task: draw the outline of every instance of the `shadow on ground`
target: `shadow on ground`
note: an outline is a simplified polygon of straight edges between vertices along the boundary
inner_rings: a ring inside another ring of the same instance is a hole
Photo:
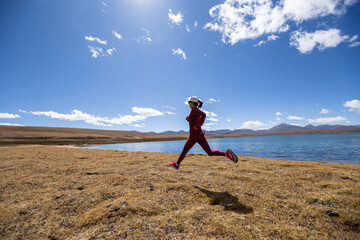
[[[253,208],[249,206],[247,206],[239,202],[238,198],[234,196],[227,192],[215,192],[200,188],[201,187],[194,186],[194,187],[207,195],[211,200],[210,205],[219,205],[223,206],[225,211],[231,211],[242,214],[245,214],[253,212]]]

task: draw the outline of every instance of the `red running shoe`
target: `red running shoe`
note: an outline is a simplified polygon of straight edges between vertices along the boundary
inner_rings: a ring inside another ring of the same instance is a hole
[[[179,165],[175,162],[171,162],[169,163],[170,165],[171,166],[177,170],[179,170]]]
[[[231,149],[229,149],[226,151],[227,157],[228,158],[231,160],[235,163],[239,162],[238,161],[238,158],[233,152]]]

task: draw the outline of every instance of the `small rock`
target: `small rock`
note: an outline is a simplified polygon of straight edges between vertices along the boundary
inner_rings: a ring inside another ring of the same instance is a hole
[[[325,213],[329,216],[334,216],[338,217],[339,215],[340,214],[335,211],[331,210],[326,210]]]
[[[129,206],[129,204],[125,201],[121,204],[124,206]]]

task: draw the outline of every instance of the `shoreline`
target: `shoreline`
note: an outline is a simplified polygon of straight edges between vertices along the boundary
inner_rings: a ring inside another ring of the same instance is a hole
[[[145,132],[127,131],[121,131],[103,130],[89,129],[40,127],[26,127],[0,126],[0,146],[11,145],[23,145],[30,144],[55,145],[105,144],[128,143],[144,142],[169,141],[185,140],[189,137],[188,133],[182,134],[144,133]],[[314,130],[290,131],[275,133],[246,133],[227,135],[205,135],[208,139],[231,138],[249,137],[270,136],[299,135],[326,134],[351,133],[359,133],[360,129],[344,129],[340,130]]]

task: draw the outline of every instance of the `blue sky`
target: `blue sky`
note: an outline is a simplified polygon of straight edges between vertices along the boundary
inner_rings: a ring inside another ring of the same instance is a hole
[[[208,113],[204,128],[208,130],[245,128],[266,129],[283,122],[299,125],[339,124],[350,125],[360,124],[360,9],[360,2],[353,0],[285,0],[281,1],[261,0],[232,1],[150,0],[70,0],[57,1],[47,0],[5,0],[0,3],[1,54],[0,59],[0,124],[34,126],[71,127],[145,131],[188,130],[188,125],[185,118],[191,110],[184,103],[189,96],[197,96],[204,101],[203,109]]]

